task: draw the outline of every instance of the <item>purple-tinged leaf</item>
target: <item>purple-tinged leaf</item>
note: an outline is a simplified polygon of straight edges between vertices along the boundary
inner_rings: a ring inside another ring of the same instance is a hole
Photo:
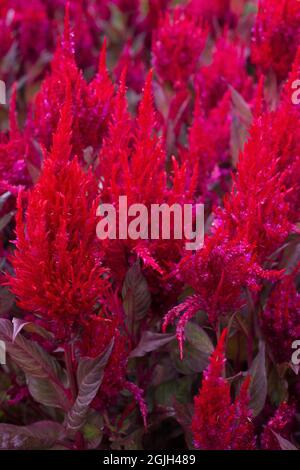
[[[254,416],[257,416],[262,410],[265,404],[266,399],[267,395],[267,380],[265,358],[265,344],[261,341],[259,344],[259,351],[253,362],[249,371],[251,377],[250,392],[250,407],[253,411]]]
[[[23,320],[18,318],[13,318],[12,322],[13,324],[13,332],[12,341],[14,342],[17,336],[25,326],[29,324],[29,322]]]
[[[65,421],[67,429],[76,432],[84,426],[89,409],[91,403],[95,397],[98,391],[102,381],[105,367],[110,357],[114,343],[113,339],[104,353],[95,358],[90,358],[86,357],[81,359],[78,366],[77,375],[77,381],[79,389],[77,398],[74,404],[68,414]]]
[[[135,349],[131,353],[129,357],[133,358],[136,357],[143,357],[148,353],[156,350],[164,346],[177,337],[172,334],[164,334],[148,331],[143,332],[143,333],[139,343]]]
[[[130,330],[133,322],[141,319],[145,316],[149,309],[151,304],[151,296],[146,279],[143,275],[139,262],[136,262],[128,271],[125,278],[123,286],[122,293],[124,309],[126,313],[129,326]]]
[[[49,393],[51,393],[51,405],[62,408],[67,411],[70,405],[64,386],[66,380],[66,376],[65,372],[54,358],[47,353],[36,343],[28,340],[20,333],[16,336],[13,342],[14,332],[14,328],[12,323],[8,320],[4,319],[0,319],[0,340],[4,341],[6,345],[6,350],[16,364],[22,369],[26,376],[27,382],[30,392],[33,392],[35,399],[43,403],[43,393],[39,394],[38,389],[44,389],[44,383],[46,380],[49,390],[47,399],[45,404],[49,402]]]
[[[195,323],[190,322],[185,325],[185,336],[188,341],[199,351],[209,356],[213,353],[214,347],[209,337],[205,331],[201,327]]]
[[[63,439],[65,431],[62,425],[58,423],[50,421],[42,421],[26,426],[16,426],[16,425],[0,423],[0,449],[5,450],[32,450],[49,449],[57,442]]]
[[[284,438],[279,434],[272,430],[273,433],[276,437],[280,446],[281,450],[299,450],[297,447],[288,440]]]

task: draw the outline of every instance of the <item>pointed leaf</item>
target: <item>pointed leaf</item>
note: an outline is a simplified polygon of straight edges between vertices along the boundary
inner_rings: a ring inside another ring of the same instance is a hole
[[[273,433],[276,437],[279,443],[281,450],[299,450],[298,448],[293,445],[290,441],[284,438],[280,435],[274,431],[272,430]]]
[[[27,339],[20,333],[16,336],[13,342],[14,332],[14,328],[12,323],[8,320],[4,319],[0,319],[0,340],[4,341],[6,345],[6,350],[16,364],[22,369],[26,376],[29,387],[33,379],[42,379],[47,381],[52,394],[52,401],[56,406],[66,410],[70,407],[63,384],[65,381],[65,372],[56,360],[42,349],[38,344]]]
[[[13,324],[13,334],[12,341],[14,342],[17,336],[25,326],[29,324],[29,322],[23,320],[18,318],[13,318],[12,322]]]
[[[129,357],[133,358],[134,357],[141,357],[145,356],[148,352],[154,351],[167,344],[172,340],[175,339],[175,335],[171,334],[164,334],[148,331],[144,331],[138,345],[131,353]]]
[[[214,350],[214,347],[209,337],[205,331],[201,327],[195,323],[191,322],[186,324],[185,331],[185,336],[188,341],[199,351],[210,356]]]
[[[252,364],[251,368],[249,369],[249,373],[251,377],[250,392],[250,407],[253,410],[254,416],[257,416],[262,410],[265,404],[266,399],[267,395],[267,380],[265,358],[265,344],[261,341],[259,344],[259,351]]]
[[[16,426],[16,425],[0,423],[0,449],[7,450],[15,450],[19,449],[28,450],[32,450],[49,449],[57,442],[64,438],[64,427],[58,423],[50,421],[41,421],[27,426]]]
[[[128,320],[129,325],[132,326],[134,319],[138,320],[144,317],[148,311],[150,307],[151,303],[151,297],[147,282],[144,276],[143,276],[139,261],[138,261],[129,269],[126,275],[122,291],[124,309],[126,313]]]
[[[77,372],[77,380],[79,388],[78,395],[72,408],[69,412],[66,418],[66,427],[71,431],[76,431],[80,429],[84,426],[89,409],[91,403],[95,397],[98,391],[102,381],[105,367],[110,357],[114,343],[113,339],[104,353],[95,358],[83,358],[80,360]]]

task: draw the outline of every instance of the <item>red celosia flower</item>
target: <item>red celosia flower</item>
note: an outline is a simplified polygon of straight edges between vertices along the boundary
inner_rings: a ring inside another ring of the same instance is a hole
[[[2,12],[1,10],[0,29],[0,55],[2,59],[3,60],[6,54],[7,54],[11,47],[13,43],[13,35],[11,29],[7,23],[5,16],[8,13],[4,11]]]
[[[242,305],[242,289],[246,287],[255,292],[260,289],[262,279],[275,279],[280,273],[265,268],[272,253],[281,246],[289,233],[294,230],[294,222],[297,216],[294,200],[297,196],[298,184],[296,175],[300,174],[297,132],[294,119],[297,112],[292,103],[284,100],[283,105],[274,112],[266,112],[261,116],[257,116],[250,130],[250,135],[239,161],[231,193],[225,198],[223,210],[218,210],[212,233],[206,241],[203,249],[198,251],[195,255],[190,255],[181,264],[182,278],[193,287],[198,298],[197,306],[191,308],[188,299],[180,305],[169,312],[165,319],[164,328],[183,313],[183,318],[178,322],[177,332],[178,340],[182,342],[185,323],[195,314],[199,306],[207,311],[211,322],[215,322],[219,315],[230,311]]]
[[[52,29],[54,25],[53,20],[48,16],[46,8],[43,1],[37,0],[29,0],[26,4],[21,0],[12,0],[10,7],[11,7],[10,14],[13,15],[13,22],[12,26],[16,31],[17,39],[21,55],[26,65],[30,65],[38,60],[43,52],[52,50],[54,45],[54,39]]]
[[[277,362],[289,362],[291,357],[293,341],[298,339],[300,334],[300,295],[295,288],[294,275],[285,276],[285,278],[276,284],[269,298],[266,306],[261,315],[261,323],[263,332]]]
[[[151,203],[162,203],[166,198],[167,188],[165,166],[165,157],[161,141],[153,131],[155,127],[155,115],[151,90],[151,75],[149,75],[145,87],[144,95],[139,107],[138,117],[133,123],[127,109],[125,96],[124,75],[114,106],[114,111],[108,137],[104,142],[100,154],[96,171],[103,189],[101,195],[103,202],[118,204],[119,196],[126,195],[128,204],[142,203],[149,207]],[[116,273],[118,278],[123,279],[128,267],[127,261],[124,266],[122,261],[131,256],[135,257],[134,253],[139,252],[145,263],[150,265],[159,271],[159,267],[149,252],[149,240],[139,241],[125,240],[108,241],[105,251],[105,256],[109,265]],[[116,263],[114,267],[111,263]]]
[[[268,273],[263,270],[257,263],[252,253],[251,247],[237,238],[228,239],[225,232],[218,230],[211,238],[207,238],[203,248],[193,256],[188,256],[179,264],[179,271],[183,280],[194,289],[195,295],[186,299],[180,304],[169,311],[164,320],[163,327],[164,332],[169,324],[179,318],[176,329],[176,333],[182,356],[185,324],[201,309],[206,310],[210,323],[215,324],[220,315],[225,314],[241,307],[247,302],[242,289],[247,288],[254,293],[260,289],[261,278],[268,277]]]
[[[126,82],[129,88],[133,90],[138,93],[140,93],[144,85],[145,80],[147,73],[146,65],[144,59],[144,51],[141,47],[137,52],[133,47],[132,41],[129,40],[123,49],[113,73],[118,81],[121,77],[122,72],[126,69],[127,72],[126,77]]]
[[[14,87],[11,100],[10,109],[10,127],[9,134],[0,136],[0,171],[1,173],[0,188],[1,193],[8,191],[16,195],[19,188],[24,188],[30,186],[32,183],[28,170],[27,163],[27,158],[28,154],[31,149],[30,141],[26,137],[19,129],[17,122],[16,111],[16,88]]]
[[[250,101],[253,93],[253,83],[247,72],[246,66],[247,52],[246,47],[239,43],[237,38],[230,39],[228,33],[224,33],[216,42],[213,49],[211,63],[205,66],[203,65],[197,74],[196,81],[198,87],[201,95],[204,107],[207,110],[216,107],[224,95],[230,85],[234,88],[248,101]],[[237,75],[236,70],[240,70]]]
[[[92,82],[87,84],[77,66],[75,62],[73,36],[70,31],[68,15],[66,15],[64,38],[55,53],[51,66],[51,73],[43,82],[40,90],[36,97],[33,110],[34,116],[35,137],[42,146],[49,150],[51,145],[52,135],[58,124],[60,110],[66,96],[67,87],[71,87],[73,100],[72,106],[73,122],[72,127],[73,131],[72,140],[72,154],[77,155],[80,160],[90,163],[94,153],[99,149],[106,129],[110,108],[111,100],[114,90],[113,86],[107,74],[105,63],[105,43],[101,53],[98,73]]]
[[[211,194],[211,188],[215,185],[222,175],[219,165],[227,161],[229,157],[228,152],[230,141],[230,133],[231,123],[230,110],[231,104],[230,95],[228,92],[215,109],[211,110],[207,116],[202,108],[202,101],[199,95],[196,98],[193,123],[189,131],[188,140],[188,148],[181,151],[181,161],[186,163],[189,175],[190,176],[198,171],[197,178],[196,194],[205,198]],[[189,186],[190,180],[187,181]]]
[[[298,1],[292,0],[260,0],[259,5],[259,9],[253,33],[252,54],[252,60],[260,69],[263,73],[274,72],[279,81],[283,80],[286,78],[294,60],[299,43],[300,33],[300,5]]]
[[[289,440],[291,432],[295,424],[295,420],[296,408],[294,404],[289,404],[285,402],[282,402],[272,418],[268,422],[265,426],[263,432],[261,436],[261,445],[263,449],[268,450],[281,450],[278,440],[274,432],[284,438]]]
[[[28,196],[28,205],[24,223],[22,214],[23,210],[20,195],[17,219],[17,234],[16,249],[12,258],[12,263],[15,269],[15,276],[9,277],[9,283],[21,307],[48,321],[52,329],[57,331],[58,335],[70,334],[70,329],[83,322],[85,318],[93,313],[104,289],[103,272],[98,253],[98,243],[96,234],[97,184],[91,173],[84,173],[76,159],[69,161],[71,150],[71,137],[70,92],[63,110],[58,128],[53,138],[53,144],[51,152],[46,158],[40,178]]]
[[[152,55],[153,65],[161,81],[167,82],[176,87],[180,87],[186,84],[190,77],[196,73],[199,62],[199,58],[204,46],[207,34],[207,30],[198,24],[192,16],[187,15],[183,8],[177,8],[170,11],[164,16],[160,20],[157,31],[154,34],[152,48]]]
[[[86,321],[82,332],[82,336],[80,342],[80,350],[83,355],[90,357],[95,357],[103,353],[114,337],[114,346],[106,368],[100,391],[94,405],[102,407],[114,402],[120,391],[125,386],[126,378],[126,372],[129,350],[128,339],[124,334],[122,323],[124,321],[115,314],[108,313],[107,315],[93,315]]]
[[[231,8],[231,0],[209,0],[211,1],[203,0],[190,0],[188,7],[191,14],[198,16],[202,16],[211,23],[212,26],[215,26],[213,22],[219,21],[222,25],[224,22],[228,22],[232,23],[235,18],[233,12]],[[243,5],[246,0],[239,0],[239,3]]]
[[[249,388],[250,376],[243,382],[240,392],[232,404],[230,393],[230,385],[223,376],[223,372],[225,361],[225,343],[227,332],[225,328],[220,338],[217,346],[211,357],[209,365],[205,372],[199,394],[194,400],[194,412],[192,426],[195,447],[204,450],[251,450],[255,448],[254,427],[252,421],[252,413],[249,407],[248,386]]]

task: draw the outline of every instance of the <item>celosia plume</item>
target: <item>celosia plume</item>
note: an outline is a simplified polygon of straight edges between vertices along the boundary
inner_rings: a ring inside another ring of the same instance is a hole
[[[9,278],[10,286],[17,297],[20,306],[26,310],[32,312],[49,323],[59,336],[65,338],[89,316],[95,311],[96,304],[103,293],[105,282],[103,278],[104,271],[99,258],[99,250],[96,234],[97,183],[91,173],[84,173],[75,157],[71,162],[71,105],[70,94],[64,106],[57,130],[53,137],[53,144],[50,154],[46,156],[42,173],[37,183],[28,195],[28,201],[23,221],[22,193],[19,195],[18,204],[16,249],[12,258],[15,274]]]
[[[215,350],[211,357],[209,366],[204,373],[204,377],[202,383],[199,393],[194,399],[194,412],[192,424],[192,428],[195,447],[204,450],[250,450],[255,448],[254,427],[252,421],[252,414],[249,408],[249,402],[248,391],[250,378],[245,379],[242,385],[239,393],[234,402],[231,401],[230,389],[230,385],[223,376],[225,360],[225,344],[227,333],[226,328],[222,333]]]

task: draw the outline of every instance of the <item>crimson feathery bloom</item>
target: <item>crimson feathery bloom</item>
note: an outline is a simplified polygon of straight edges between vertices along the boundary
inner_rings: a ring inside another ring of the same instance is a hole
[[[127,204],[143,203],[147,208],[150,216],[151,204],[158,204],[191,203],[194,199],[196,184],[196,178],[193,171],[189,170],[186,161],[181,166],[173,159],[172,173],[168,182],[166,172],[166,156],[161,138],[156,134],[156,113],[154,107],[151,88],[152,84],[152,73],[147,78],[142,99],[140,103],[136,119],[132,118],[127,109],[125,81],[125,76],[123,72],[119,88],[113,104],[114,109],[109,126],[108,135],[104,140],[95,169],[101,188],[101,201],[105,203],[112,203],[117,208],[120,196],[127,196]],[[166,312],[174,302],[179,294],[182,284],[181,280],[176,280],[172,274],[183,253],[184,240],[174,240],[171,233],[171,240],[104,240],[102,244],[104,262],[109,267],[118,286],[121,287],[127,271],[138,257],[143,261],[143,270],[153,294],[154,303],[160,311]]]
[[[245,380],[242,385],[239,393],[233,403],[231,399],[229,382],[223,377],[225,360],[225,343],[228,329],[224,329],[218,342],[217,346],[210,359],[210,363],[204,374],[201,387],[199,393],[194,399],[194,411],[192,425],[192,429],[195,447],[202,450],[251,450],[255,449],[255,445],[254,426],[252,422],[252,413],[249,407],[249,402],[248,391],[250,380],[249,375]]]
[[[260,0],[258,13],[253,31],[252,46],[252,60],[259,68],[263,73],[274,72],[279,81],[286,79],[295,57],[299,43],[300,35],[300,5],[298,1],[292,0]]]
[[[2,60],[9,51],[13,43],[13,34],[6,20],[6,16],[9,10],[3,9],[3,12],[1,9],[0,15],[1,13],[0,26],[0,55]],[[4,78],[3,74],[1,78]]]
[[[20,51],[22,57],[26,66],[32,65],[34,63],[38,60],[43,52],[52,50],[54,46],[54,36],[52,31],[54,26],[54,22],[48,15],[47,8],[44,1],[38,0],[30,0],[25,3],[21,0],[14,0],[9,3],[11,3],[12,27],[16,33],[16,37]]]
[[[298,187],[295,176],[299,174],[299,159],[297,153],[297,126],[287,111],[294,117],[297,112],[291,102],[285,102],[284,107],[280,107],[274,112],[266,112],[262,115],[256,115],[249,132],[249,138],[240,157],[231,192],[225,197],[224,208],[217,210],[211,233],[206,239],[203,249],[184,258],[178,267],[184,282],[192,286],[195,292],[195,297],[191,303],[189,298],[166,314],[163,327],[164,331],[169,323],[180,317],[177,327],[177,336],[181,345],[183,340],[185,323],[201,308],[207,311],[210,322],[214,324],[220,315],[231,312],[245,303],[244,290],[246,288],[255,293],[261,289],[263,279],[276,279],[281,273],[273,270],[270,264],[270,256],[282,245],[289,233],[294,230],[294,219],[296,209],[290,202]],[[261,109],[262,105],[257,105],[256,109]]]
[[[21,195],[19,195],[16,231],[17,237],[15,250],[11,260],[15,271],[15,276],[9,276],[10,287],[17,297],[20,307],[49,322],[50,328],[57,332],[58,337],[67,335],[93,313],[105,287],[105,283],[103,279],[104,269],[99,258],[99,242],[96,237],[97,183],[91,173],[85,173],[81,168],[76,158],[70,161],[71,149],[71,117],[70,112],[71,102],[69,90],[68,98],[64,106],[58,128],[53,138],[52,150],[46,157],[40,178],[28,195],[28,203],[24,222]]]
[[[93,357],[97,357],[106,350],[114,337],[114,346],[106,368],[100,390],[94,402],[95,407],[103,408],[109,404],[114,403],[119,394],[120,390],[125,387],[126,381],[126,373],[129,351],[128,337],[124,333],[123,319],[118,317],[118,315],[110,313],[106,314],[102,313],[99,315],[93,315],[86,321],[82,331],[82,335],[79,346],[81,352],[84,356]]]
[[[142,46],[137,51],[133,46],[133,42],[130,38],[124,46],[115,68],[114,69],[114,76],[116,77],[117,81],[121,79],[122,72],[126,69],[126,82],[129,88],[133,90],[137,93],[141,93],[144,85],[147,73],[146,65],[144,59],[144,51]]]
[[[196,194],[205,198],[212,197],[211,190],[222,177],[222,170],[219,166],[229,161],[229,154],[231,122],[230,110],[231,108],[231,97],[229,92],[227,92],[217,106],[206,114],[203,108],[203,102],[199,94],[196,96],[193,122],[189,130],[188,137],[188,147],[181,150],[180,156],[181,162],[187,164],[189,178],[186,185],[189,186],[193,174],[197,173]]]
[[[260,320],[263,333],[275,359],[278,363],[285,362],[289,362],[292,354],[292,345],[293,341],[298,339],[300,334],[300,294],[297,292],[295,284],[295,274],[286,276],[276,284],[274,286],[264,310],[262,311]]]
[[[295,425],[296,417],[296,406],[293,404],[289,404],[285,402],[282,402],[272,418],[268,422],[265,426],[262,434],[260,439],[262,449],[269,450],[281,450],[281,448],[275,433],[288,440],[290,439],[290,435]]]
[[[201,25],[191,16],[187,14],[183,8],[179,7],[169,11],[160,19],[157,30],[154,33],[152,44],[152,61],[155,70],[161,80],[171,84],[174,87],[179,88],[186,85],[191,76],[195,74],[197,70],[201,53],[204,47],[207,35],[207,29]]]
[[[212,232],[206,239],[203,249],[183,259],[179,267],[183,280],[195,290],[195,297],[192,303],[187,299],[181,304],[170,311],[165,318],[164,330],[170,322],[181,316],[177,326],[177,336],[182,347],[185,323],[201,308],[207,311],[210,322],[214,324],[219,316],[241,307],[246,301],[242,290],[246,288],[253,292],[259,291],[262,279],[275,279],[280,274],[264,268],[264,266],[269,257],[283,242],[294,226],[289,219],[289,205],[285,200],[286,190],[282,182],[283,174],[279,172],[277,155],[275,159],[269,147],[265,147],[263,139],[270,127],[263,127],[271,121],[264,122],[258,119],[251,128],[249,138],[239,162],[237,175],[234,179],[232,191],[224,200],[224,209],[218,211],[213,226]]]
[[[35,99],[33,110],[33,125],[35,129],[35,137],[40,144],[48,150],[51,148],[52,136],[58,124],[60,110],[66,98],[67,88],[71,88],[73,100],[71,111],[73,115],[72,130],[72,156],[77,155],[81,162],[89,161],[100,148],[106,130],[114,88],[106,70],[105,59],[106,43],[104,42],[99,61],[99,67],[96,77],[88,84],[85,80],[82,73],[78,68],[75,61],[73,33],[70,29],[68,9],[66,13],[64,35],[55,52],[51,65],[51,72],[45,79]]]
[[[10,127],[8,135],[2,134],[0,137],[0,174],[1,172],[0,189],[1,193],[9,190],[12,194],[16,195],[19,189],[29,187],[32,183],[29,173],[27,163],[27,157],[31,148],[29,139],[27,138],[26,134],[21,131],[18,126],[16,112],[16,88],[14,85],[10,105],[9,123]]]
[[[123,73],[119,90],[114,105],[114,110],[109,128],[108,137],[105,139],[99,155],[96,171],[102,188],[101,199],[104,203],[112,203],[117,205],[119,201],[119,196],[126,195],[128,204],[142,203],[149,207],[153,203],[163,203],[167,189],[165,165],[165,156],[161,141],[154,131],[155,127],[155,115],[151,90],[152,74],[150,73],[147,79],[142,100],[140,104],[137,119],[133,121],[127,110],[127,104],[125,94],[125,77]],[[118,279],[123,279],[129,265],[125,260],[129,258],[135,258],[137,252],[141,255],[145,263],[160,271],[159,267],[149,251],[149,244],[148,240],[137,241],[129,239],[125,240],[109,240],[104,251],[108,264],[116,274]]]
[[[203,17],[209,22],[212,31],[216,31],[216,24],[225,25],[235,26],[240,16],[243,12],[247,0],[240,0],[236,1],[228,0],[190,0],[187,6],[187,8],[191,15]]]
[[[195,82],[200,92],[203,104],[205,110],[209,110],[216,107],[228,89],[229,84],[242,95],[247,102],[251,101],[253,93],[253,81],[247,71],[247,48],[235,37],[231,39],[228,32],[225,32],[220,38],[216,40],[212,53],[211,62],[207,65],[203,65],[199,70],[196,76]],[[239,70],[238,74],[235,72]]]

